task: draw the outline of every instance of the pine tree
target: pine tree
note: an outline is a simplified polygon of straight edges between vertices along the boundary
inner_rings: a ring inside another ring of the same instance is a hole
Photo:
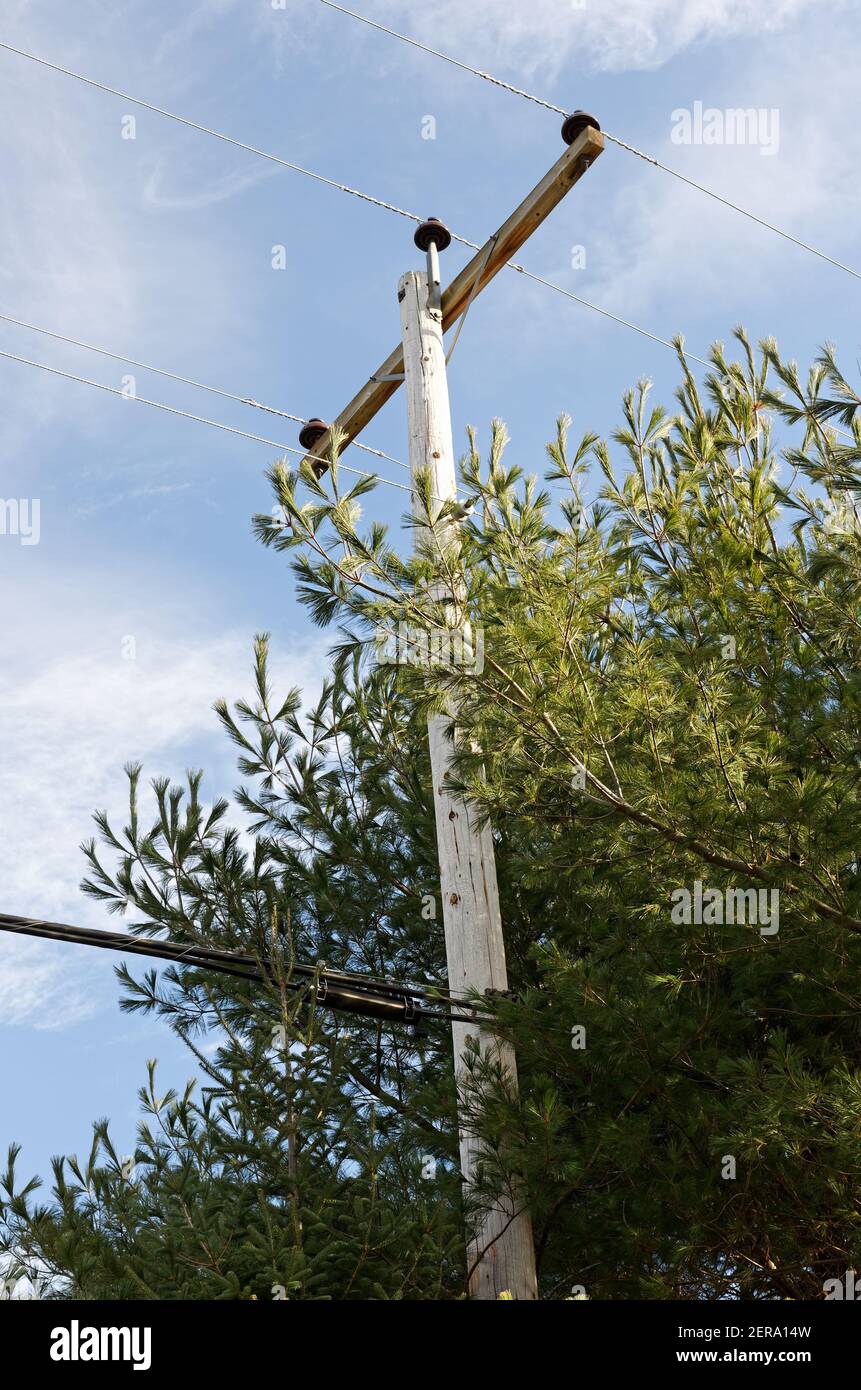
[[[544,485],[507,461],[505,428],[495,423],[486,464],[472,439],[460,473],[470,504],[435,512],[428,478],[420,478],[416,558],[404,561],[379,524],[360,531],[366,480],[342,494],[336,457],[326,480],[277,464],[271,477],[283,521],[257,517],[260,540],[289,556],[314,621],[342,625],[330,682],[309,721],[300,721],[298,692],[276,709],[266,683],[266,642],[257,642],[257,700],[220,714],[249,784],[236,797],[250,839],[224,827],[227,806],[201,807],[199,773],[181,791],[156,781],[157,824],[143,830],[137,816],[139,769],[130,769],[130,824],[120,836],[100,817],[113,868],[90,846],[87,891],[134,917],[136,929],[273,955],[283,964],[280,985],[267,991],[186,968],[123,978],[124,1007],[159,1012],[188,1043],[213,1089],[159,1097],[150,1072],[134,1174],[128,1177],[101,1124],[89,1163],[57,1165],[53,1203],[42,1208],[9,1170],[2,1209],[7,1251],[68,1279],[78,1297],[230,1297],[445,1298],[464,1294],[462,1226],[449,1039],[333,1020],[289,974],[293,958],[421,982],[444,980],[441,926],[422,911],[438,890],[423,719],[456,696],[463,732],[455,776],[494,828],[512,997],[484,1002],[518,1053],[520,1099],[477,1061],[466,1103],[486,1153],[476,1203],[515,1180],[530,1195],[543,1298],[821,1298],[825,1281],[858,1264],[861,1063],[859,814],[861,551],[856,501],[861,485],[860,401],[827,351],[803,380],[769,340],[757,355],[739,330],[740,361],[716,347],[701,391],[681,355],[677,410],[651,405],[648,382],[627,394],[612,445],[587,432],[573,447],[564,417],[549,448]],[[430,639],[470,620],[474,640],[447,660]],[[407,630],[407,663],[375,665],[382,640]],[[585,480],[596,462],[602,482],[588,505]]]
[[[549,449],[548,490],[505,460],[506,431],[495,423],[486,468],[472,440],[461,470],[467,501],[437,516],[424,478],[417,560],[405,568],[378,531],[356,533],[356,497],[298,505],[298,487],[315,483],[277,467],[272,481],[293,529],[273,535],[260,518],[260,535],[279,548],[299,547],[297,568],[314,614],[349,622],[356,651],[405,612],[417,631],[468,619],[483,635],[484,663],[422,662],[419,643],[399,682],[421,710],[439,709],[454,695],[462,728],[457,776],[497,835],[507,945],[516,1000],[498,1002],[499,1024],[518,1052],[522,1098],[515,1105],[495,1077],[475,1075],[473,1121],[486,1138],[486,1193],[515,1173],[531,1192],[543,1296],[654,1297],[815,1297],[861,1255],[858,1198],[861,1019],[857,986],[861,921],[858,839],[859,717],[861,403],[827,350],[803,381],[768,340],[757,356],[739,329],[740,362],[717,346],[701,393],[678,343],[682,379],[674,415],[650,403],[648,381],[626,395],[615,449],[589,432],[571,449],[564,417]],[[458,614],[425,600],[441,580],[465,598]],[[445,549],[446,522],[465,511],[457,554]],[[678,913],[685,896],[710,890],[708,912]],[[584,479],[595,462],[603,480],[593,504],[584,504]],[[733,920],[752,903],[777,917]],[[778,450],[775,425],[796,436]]]
[[[124,963],[119,969],[123,1009],[162,1016],[190,1050],[201,1078],[180,1092],[159,1087],[154,1062],[139,1096],[143,1115],[133,1157],[117,1153],[106,1122],[97,1123],[87,1161],[55,1160],[53,1202],[38,1205],[33,1185],[16,1186],[14,1147],[3,1182],[3,1244],[20,1268],[67,1296],[89,1299],[447,1298],[460,1295],[465,1275],[450,1086],[450,1042],[445,1024],[428,1023],[425,1036],[353,1016],[332,1016],[290,973],[295,960],[431,985],[441,978],[440,946],[421,914],[434,885],[432,826],[419,766],[402,752],[412,744],[407,707],[378,679],[356,687],[344,676],[327,685],[309,719],[301,721],[299,691],[275,705],[266,675],[267,641],[256,642],[256,701],[217,709],[248,781],[235,800],[251,820],[250,843],[225,822],[228,804],[202,805],[200,772],[191,773],[184,788],[153,782],[156,819],[145,821],[138,766],[129,767],[129,824],[118,833],[103,814],[96,819],[104,848],[89,842],[85,893],[132,918],[133,932],[215,944],[274,962],[277,976],[265,986],[182,966],[135,977]]]

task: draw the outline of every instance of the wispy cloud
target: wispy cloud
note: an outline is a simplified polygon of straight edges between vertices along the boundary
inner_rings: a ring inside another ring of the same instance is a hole
[[[240,4],[242,0],[201,0],[176,25],[165,30],[155,50],[153,62],[159,65],[177,52],[183,53],[187,50],[190,43],[202,33],[213,28],[226,15]]]
[[[103,1002],[94,993],[85,962],[80,957],[63,961],[58,958],[58,949],[45,942],[4,936],[0,945],[0,1018],[4,1027],[26,1026],[42,1031],[58,1031],[85,1021],[95,1015]]]
[[[743,320],[754,334],[773,332],[774,299],[835,294],[848,282],[840,271],[666,173],[609,144],[597,167],[543,234],[539,250],[531,247],[522,257],[529,267],[604,309],[666,338],[696,326],[697,338],[688,337],[689,350],[703,357],[712,339],[727,339],[734,324]],[[767,71],[755,51],[732,61],[732,105],[759,105],[780,110],[780,148],[773,158],[763,158],[756,147],[740,145],[678,145],[671,142],[673,95],[649,101],[649,130],[619,131],[675,169],[824,252],[857,267],[859,261],[856,233],[861,197],[854,174],[861,156],[861,132],[843,121],[857,85],[853,66],[842,61],[847,37],[839,27],[820,42],[819,61],[830,80],[823,85],[820,67],[812,69],[794,32],[773,39]],[[567,306],[539,285],[511,277],[507,292],[526,344],[538,352],[551,331],[556,341],[594,342],[597,337],[631,341],[630,331],[572,303]],[[826,308],[814,328],[821,340],[832,335]],[[585,267],[572,269],[574,242],[585,245]],[[822,144],[821,130],[842,127],[842,139]],[[726,90],[726,74],[716,72],[714,91]],[[748,101],[738,100],[738,92],[752,93]]]
[[[162,774],[181,779],[186,765],[207,767],[209,795],[229,794],[236,781],[233,754],[211,708],[220,695],[232,699],[248,693],[251,679],[251,647],[248,633],[204,633],[175,610],[168,621],[114,610],[108,600],[77,585],[66,596],[24,596],[8,625],[3,643],[7,658],[0,680],[0,878],[3,910],[104,926],[105,911],[79,895],[78,884],[85,866],[78,845],[92,834],[92,810],[106,808],[119,826],[126,824],[124,763],[142,760],[146,777]],[[86,961],[55,946],[0,936],[0,1021],[49,1028],[62,1027],[87,1018],[107,1001],[93,998]],[[280,689],[298,683],[313,700],[322,675],[323,645],[316,637],[274,654],[273,675]]]
[[[146,206],[164,210],[199,210],[227,200],[271,178],[280,172],[277,167],[259,162],[253,166],[231,172],[201,187],[189,186],[186,170],[174,179],[174,188],[183,190],[164,193],[162,189],[165,173],[165,162],[160,160],[147,179],[143,192],[143,201]]]
[[[219,346],[232,337],[244,297],[232,269],[232,247],[216,233],[202,237],[193,212],[234,197],[278,171],[249,159],[245,167],[223,174],[225,156],[208,141],[159,118],[136,111],[135,139],[123,139],[123,120],[130,112],[121,100],[93,92],[6,52],[0,55],[0,126],[3,132],[0,189],[0,278],[3,311],[43,327],[206,379],[209,363],[217,371]],[[9,403],[0,420],[0,446],[8,458],[27,458],[34,442],[52,434],[61,413],[64,431],[99,425],[106,417],[106,397],[7,361],[1,361],[0,380],[9,383]],[[101,7],[81,2],[81,27],[88,39],[81,45],[46,20],[35,7],[23,7],[4,29],[11,42],[33,52],[58,57],[84,73],[102,71],[108,81],[129,70],[135,33],[147,16],[134,4],[134,18],[121,25]],[[0,348],[119,387],[123,367],[0,323]],[[213,20],[231,6],[212,5]],[[201,295],[200,286],[217,286],[217,293]],[[164,79],[168,106],[173,79]],[[153,87],[143,81],[141,90],[153,96]],[[108,55],[100,64],[100,42]]]
[[[532,0],[528,7],[506,0],[440,0],[431,8],[417,7],[409,0],[367,0],[353,7],[481,68],[491,61],[533,77],[552,81],[568,61],[576,59],[593,71],[611,73],[659,68],[696,44],[777,32],[807,11],[818,6],[821,0],[684,0],[566,0]]]

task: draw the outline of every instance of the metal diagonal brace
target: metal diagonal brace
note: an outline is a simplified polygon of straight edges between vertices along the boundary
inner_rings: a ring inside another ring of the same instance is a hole
[[[485,248],[485,253],[479,266],[476,271],[470,295],[459,321],[454,337],[446,355],[446,366],[450,362],[471,306],[476,295],[489,257],[498,239],[499,233],[495,233],[490,239]]]
[[[472,287],[467,303],[459,320],[457,329],[446,356],[446,366],[450,362],[471,306],[476,295],[488,260],[499,235],[497,232],[488,241],[474,276]],[[433,295],[437,302],[436,307],[441,308],[441,297],[439,293],[439,263],[436,248],[433,244],[428,253],[428,270],[429,304]],[[405,373],[395,373],[384,376],[371,376],[370,381],[374,382],[387,381],[402,382],[405,378]]]

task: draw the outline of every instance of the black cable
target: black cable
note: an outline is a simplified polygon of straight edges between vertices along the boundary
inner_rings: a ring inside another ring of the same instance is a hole
[[[266,979],[276,982],[270,959],[193,944],[188,944],[51,922],[10,914],[0,914],[0,931],[160,958],[174,963],[261,983]],[[479,1023],[480,1015],[453,1013],[445,998],[437,998],[425,989],[330,970],[301,963],[293,963],[289,973],[317,980],[317,1001],[322,1007],[396,1021],[415,1022],[433,1019],[452,1022]],[[439,1005],[437,1009],[427,1008],[428,1003]]]

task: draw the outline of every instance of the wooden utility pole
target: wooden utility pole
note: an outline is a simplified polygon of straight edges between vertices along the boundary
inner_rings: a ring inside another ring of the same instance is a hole
[[[478,293],[497,274],[600,155],[605,142],[595,119],[580,111],[566,119],[562,131],[568,150],[444,292],[440,292],[438,252],[451,237],[433,218],[419,228],[415,242],[427,251],[428,272],[409,271],[399,282],[402,341],[330,427],[314,419],[299,436],[318,475],[326,470],[333,427],[339,430],[344,450],[403,382],[407,393],[411,473],[428,470],[434,516],[446,500],[457,497],[443,332],[464,316]],[[457,709],[429,718],[428,727],[449,985],[452,995],[507,989],[506,963],[491,828],[478,829],[468,803],[448,790],[447,779],[455,749]],[[484,1213],[469,1245],[470,1292],[476,1299],[496,1299],[505,1294],[520,1301],[538,1298],[531,1219],[515,1192]],[[517,1087],[513,1050],[479,1025],[457,1022],[452,1024],[458,1096],[461,1100],[469,1047],[501,1065],[512,1090]],[[468,1189],[481,1153],[474,1135],[460,1124],[460,1160],[465,1183]],[[454,624],[463,625],[462,596],[437,590],[430,597],[445,604]],[[441,542],[456,549],[456,522],[443,523]]]
[[[458,999],[468,991],[507,990],[507,976],[493,842],[490,827],[478,830],[468,803],[448,791],[447,780],[455,747],[456,709],[449,715],[430,716],[428,726],[449,988]],[[414,478],[419,470],[429,471],[434,520],[446,500],[456,498],[456,480],[441,309],[434,306],[433,270],[426,275],[412,270],[398,284],[409,426],[409,459]],[[497,1300],[504,1291],[520,1301],[538,1298],[531,1219],[515,1198],[484,1213],[468,1246],[471,1294],[476,1298]],[[466,1077],[468,1044],[473,1041],[484,1055],[503,1064],[511,1088],[517,1088],[514,1052],[485,1030],[460,1022],[452,1024],[456,1082],[461,1098]],[[461,1170],[468,1195],[480,1153],[474,1135],[460,1125]],[[449,603],[454,623],[464,624],[457,595],[437,592],[432,597]],[[443,523],[437,535],[455,560],[453,526]]]

